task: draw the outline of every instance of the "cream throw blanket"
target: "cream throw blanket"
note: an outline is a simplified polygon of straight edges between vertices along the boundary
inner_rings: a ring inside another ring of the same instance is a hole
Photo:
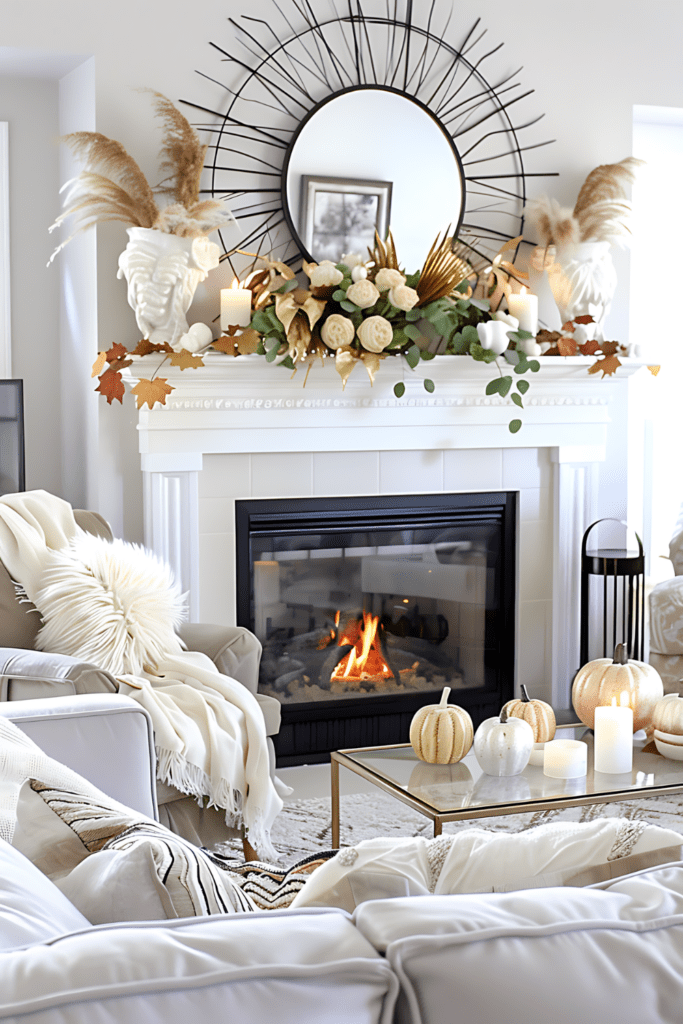
[[[220,673],[208,657],[195,652],[177,651],[164,656],[154,671],[118,677],[120,692],[140,702],[152,716],[157,752],[157,777],[196,799],[226,810],[226,821],[231,827],[243,823],[249,841],[261,857],[268,860],[279,859],[270,841],[270,826],[283,805],[270,776],[264,718],[254,695],[240,683]],[[72,538],[83,534],[68,503],[42,490],[0,497],[0,558],[10,574],[23,588],[40,612],[44,576],[57,560],[54,554],[67,548]]]

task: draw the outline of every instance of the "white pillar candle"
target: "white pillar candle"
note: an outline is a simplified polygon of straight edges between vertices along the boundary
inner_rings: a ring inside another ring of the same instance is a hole
[[[233,287],[220,290],[220,322],[221,330],[226,330],[230,327],[247,327],[251,320],[251,310],[252,294],[251,290],[237,287],[236,280]]]
[[[526,288],[522,287],[520,294],[510,294],[508,298],[508,307],[510,315],[515,317],[519,322],[519,329],[527,331],[536,336],[538,327],[538,296],[527,292]]]
[[[633,760],[633,709],[629,706],[618,706],[614,697],[611,706],[595,707],[594,732],[594,771],[603,773],[618,774],[631,772]]]
[[[578,778],[587,775],[587,746],[583,741],[559,739],[545,742],[543,768],[545,775],[553,778],[566,779]]]

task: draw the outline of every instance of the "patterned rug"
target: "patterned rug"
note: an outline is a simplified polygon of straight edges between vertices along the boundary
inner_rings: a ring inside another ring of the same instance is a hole
[[[599,817],[621,817],[660,825],[683,834],[683,795],[646,798],[545,811],[447,823],[442,827],[445,834],[475,827],[507,832],[525,831],[547,822],[559,820],[586,822]],[[375,795],[363,793],[341,797],[341,846],[350,846],[369,838],[384,836],[433,838],[433,827],[430,821],[399,801],[381,793]],[[282,856],[281,867],[290,867],[298,860],[331,849],[331,815],[329,798],[295,800],[287,804],[273,825],[272,836],[273,844]],[[235,843],[233,856],[241,856],[241,844]]]

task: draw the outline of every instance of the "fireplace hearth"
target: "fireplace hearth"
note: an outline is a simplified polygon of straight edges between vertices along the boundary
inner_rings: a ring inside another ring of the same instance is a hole
[[[282,725],[275,743],[279,766],[326,761],[332,749],[405,741],[412,716],[420,706],[437,700],[444,686],[451,686],[451,699],[468,709],[475,722],[496,712],[513,694],[514,664],[516,491],[420,495],[236,501],[237,623],[251,627],[263,644],[259,689],[282,702]]]

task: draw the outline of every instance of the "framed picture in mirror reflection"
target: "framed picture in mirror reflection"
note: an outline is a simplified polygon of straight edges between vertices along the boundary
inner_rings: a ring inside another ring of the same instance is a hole
[[[330,260],[336,264],[344,253],[356,252],[365,255],[368,247],[374,247],[376,230],[384,239],[390,225],[392,182],[306,175],[302,175],[300,233],[306,249],[314,261]]]

